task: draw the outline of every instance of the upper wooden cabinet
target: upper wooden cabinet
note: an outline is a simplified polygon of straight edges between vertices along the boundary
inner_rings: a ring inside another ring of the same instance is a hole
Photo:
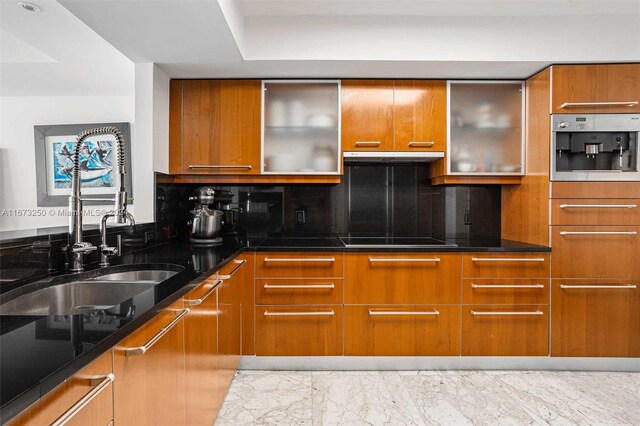
[[[261,82],[256,80],[172,80],[171,85],[170,118],[170,172],[186,174],[209,174],[236,175],[260,173],[261,101]]]
[[[394,101],[393,105],[394,119],[394,151],[446,151],[446,102],[447,90],[445,81],[418,80],[394,81]]]
[[[386,151],[393,150],[393,137],[394,85],[393,81],[383,80],[343,80],[341,89],[342,127],[341,131],[342,137],[342,147],[343,151],[356,150],[362,150],[366,151],[377,150]]]
[[[610,64],[608,65],[552,65],[552,113],[640,113],[640,64]]]

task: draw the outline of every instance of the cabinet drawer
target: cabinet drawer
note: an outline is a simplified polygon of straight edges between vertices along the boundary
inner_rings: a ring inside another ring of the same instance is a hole
[[[640,283],[636,280],[552,280],[551,356],[640,357]]]
[[[552,199],[552,225],[640,225],[640,199]]]
[[[303,356],[342,355],[342,306],[316,306],[312,307],[304,306],[287,307],[277,306],[256,306],[256,356]]]
[[[350,304],[447,304],[460,303],[461,256],[457,254],[445,253],[347,253],[346,258],[345,303]]]
[[[463,279],[463,304],[548,304],[549,298],[549,278],[544,278],[540,279]]]
[[[388,305],[380,306],[370,305],[368,306],[345,306],[345,355],[350,356],[420,356],[424,355],[441,356],[454,356],[460,354],[460,306],[432,306],[400,305],[392,306]]]
[[[476,305],[462,307],[462,356],[548,356],[548,307],[544,305],[515,305],[511,306],[499,305]]]
[[[343,298],[343,279],[258,279],[255,281],[256,289],[256,304],[342,304]]]
[[[463,255],[463,274],[464,278],[549,278],[549,253],[471,253]]]
[[[638,262],[638,253],[640,253],[640,226],[552,226],[551,237],[553,254],[551,265],[551,276],[555,278],[640,278],[640,262]]]
[[[114,378],[112,371],[112,352],[108,351],[48,393],[29,408],[9,422],[9,426],[26,425],[47,425],[63,421],[65,425],[92,426],[107,426],[113,419],[113,390],[112,385]]]
[[[296,278],[309,277],[313,278],[324,277],[343,277],[343,253],[333,252],[318,252],[308,253],[286,252],[279,252],[275,253],[256,253],[256,277],[263,278]]]
[[[640,198],[640,182],[552,182],[551,194],[551,198],[584,199],[618,199],[629,198],[636,199]]]

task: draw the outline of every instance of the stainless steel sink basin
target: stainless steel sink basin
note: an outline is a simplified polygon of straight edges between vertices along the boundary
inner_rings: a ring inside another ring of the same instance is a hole
[[[32,316],[55,315],[76,315],[109,308],[118,305],[176,275],[179,271],[173,270],[148,269],[118,272],[112,272],[100,275],[82,278],[78,277],[72,281],[60,282],[42,288],[42,282],[28,284],[34,290],[23,289],[14,297],[10,294],[3,295],[2,302],[0,306],[0,315],[28,315]]]

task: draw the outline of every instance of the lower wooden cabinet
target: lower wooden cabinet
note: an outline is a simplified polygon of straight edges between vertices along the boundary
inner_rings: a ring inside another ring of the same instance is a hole
[[[463,279],[462,304],[549,304],[549,278],[542,278],[540,279]]]
[[[343,309],[342,305],[329,305],[325,306],[256,306],[256,356],[319,356],[342,355],[342,337]]]
[[[242,316],[241,302],[243,290],[242,286],[243,276],[246,269],[246,262],[242,260],[236,260],[226,267],[219,276],[225,278],[218,288],[218,349],[220,376],[225,394],[237,370],[241,354]]]
[[[117,378],[114,383],[114,415],[115,425],[185,425],[185,372],[184,351],[185,347],[184,330],[184,318],[188,313],[181,301],[170,306],[114,347],[114,373]]]
[[[11,426],[24,425],[39,425],[62,424],[70,426],[106,426],[112,423],[114,415],[113,394],[112,352],[108,351],[69,378],[31,406],[7,423]]]
[[[610,280],[552,280],[551,356],[586,357],[640,357],[640,285],[637,280]]]
[[[381,306],[370,305],[368,306],[345,306],[345,355],[350,356],[454,356],[460,354],[460,306],[413,306],[401,305],[391,306],[387,305]]]
[[[462,356],[545,356],[549,355],[548,340],[549,318],[547,305],[464,305],[462,309]]]

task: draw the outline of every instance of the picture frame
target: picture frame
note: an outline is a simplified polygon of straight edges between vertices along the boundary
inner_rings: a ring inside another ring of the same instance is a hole
[[[130,199],[133,195],[131,158],[130,123],[122,122],[118,123],[99,123],[60,125],[34,125],[37,198],[38,207],[66,206],[71,192],[72,158],[73,147],[78,135],[82,132],[93,128],[111,126],[118,128],[123,135],[125,154],[125,164],[127,171],[125,175],[125,188]],[[104,201],[91,201],[92,198],[99,199],[110,198],[116,193],[118,178],[116,167],[117,151],[114,135],[87,137],[80,156],[82,187],[82,194],[85,205],[105,205]]]

